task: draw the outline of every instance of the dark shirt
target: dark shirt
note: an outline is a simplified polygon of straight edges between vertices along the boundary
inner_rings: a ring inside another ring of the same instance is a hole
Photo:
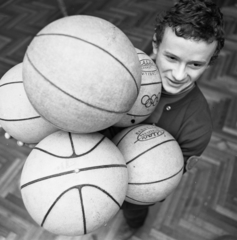
[[[192,156],[200,156],[203,152],[207,146],[210,140],[212,132],[212,121],[210,112],[208,104],[204,96],[196,84],[193,89],[181,99],[176,102],[170,104],[166,104],[163,109],[163,112],[159,120],[156,124],[157,126],[162,128],[169,132],[178,142],[182,150],[185,160]]]

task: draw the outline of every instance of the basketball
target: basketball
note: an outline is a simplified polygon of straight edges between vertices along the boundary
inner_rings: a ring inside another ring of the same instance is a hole
[[[23,201],[27,210],[34,220],[43,228],[55,234],[73,236],[87,234],[106,224],[119,210],[125,198],[128,180],[128,174],[125,161],[121,153],[111,140],[98,133],[78,134],[59,131],[50,135],[37,144],[28,157],[25,162],[21,176],[21,190]]]
[[[23,60],[23,73],[24,85],[28,96],[32,104],[40,115],[59,128],[65,131],[77,133],[84,133],[95,132],[110,127],[120,120],[132,107],[139,93],[141,81],[141,69],[139,60],[135,49],[133,45],[126,35],[119,29],[111,23],[103,19],[97,17],[82,15],[76,15],[63,18],[55,21],[46,26],[37,34],[29,45]]]
[[[159,71],[152,59],[148,55],[142,51],[136,48],[136,50],[140,63],[142,71],[141,85],[140,89],[139,94],[134,104],[128,113],[124,115],[120,121],[115,124],[115,126],[122,127],[128,127],[140,123],[150,116],[155,109],[160,100],[161,90],[162,84]]]
[[[166,131],[156,126],[150,125],[139,125],[133,126],[125,129],[120,132],[114,137],[113,141],[120,150],[125,158],[128,169],[129,178],[128,183],[128,188],[126,196],[126,201],[132,203],[140,205],[148,205],[164,199],[177,187],[182,177],[184,165],[184,162],[182,152],[176,140]]]
[[[22,77],[22,63],[19,63],[6,72],[2,77],[0,83],[0,124],[4,130],[8,133],[14,138],[25,143],[31,144],[35,144],[42,140],[45,137],[54,132],[58,130],[57,128],[42,118],[35,110],[29,101],[25,92]]]

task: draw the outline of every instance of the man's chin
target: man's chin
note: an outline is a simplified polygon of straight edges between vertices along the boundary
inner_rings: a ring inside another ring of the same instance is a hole
[[[182,92],[182,88],[180,91],[180,89],[176,89],[168,87],[164,87],[163,85],[162,90],[162,92],[166,94],[173,95],[180,94],[178,93]]]
[[[191,85],[184,88],[176,88],[168,86],[162,86],[162,92],[166,94],[173,95],[181,94],[187,91],[188,91],[194,87],[194,84]]]

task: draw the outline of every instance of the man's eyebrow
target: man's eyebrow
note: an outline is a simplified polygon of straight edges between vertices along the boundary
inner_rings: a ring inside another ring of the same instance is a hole
[[[200,64],[201,65],[205,65],[206,63],[206,61],[192,60],[191,59],[190,63]],[[178,59],[181,59],[179,57],[172,53],[168,51],[164,51],[165,54],[168,55],[169,55]]]
[[[179,57],[172,53],[168,51],[164,51],[165,54],[168,55],[172,56],[178,59],[179,59]]]

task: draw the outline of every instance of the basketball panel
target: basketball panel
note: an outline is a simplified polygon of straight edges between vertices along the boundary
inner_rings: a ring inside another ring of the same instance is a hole
[[[31,105],[26,95],[24,89],[22,81],[21,83],[11,83],[7,85],[2,86],[1,84],[0,87],[0,108],[1,118],[10,120],[13,119],[21,119],[38,116],[34,109]]]
[[[136,80],[138,86],[140,86],[141,80],[141,70],[139,67],[140,63],[133,45],[129,39],[121,30],[111,23],[101,18],[96,17],[92,16],[82,15],[75,16],[71,16],[60,19],[53,22],[48,25],[39,32],[38,35],[43,34],[62,34],[76,37],[88,42],[96,45],[103,49],[106,49],[112,55],[116,57],[120,62],[124,63],[134,76]]]
[[[5,121],[0,121],[0,124],[6,132],[7,132],[14,138],[25,143],[30,144],[36,144],[38,143],[47,136],[57,131],[58,129],[51,124],[47,122],[47,121],[40,117],[39,118],[20,121],[9,121],[11,122]]]
[[[38,114],[30,103],[25,92],[22,79],[22,63],[16,65],[7,72],[3,77],[1,81],[0,90],[0,123],[4,130],[10,134],[14,138],[25,143],[37,143],[40,141],[46,136],[56,131],[58,129],[46,121]]]
[[[47,217],[45,222],[43,226],[46,229],[58,235],[70,235],[68,236],[83,235],[84,233],[84,226],[83,213],[82,209],[83,207],[83,203],[81,202],[79,190],[75,188],[68,191],[61,197],[58,200],[52,209]]]
[[[74,173],[75,167],[75,158],[72,164],[72,161],[66,161],[69,159],[59,158],[54,159],[51,155],[41,152],[33,150],[30,154],[25,163],[22,171],[21,178],[21,186],[29,183],[30,182],[35,181],[39,179],[46,178],[50,176],[59,175],[57,176],[63,175],[68,172],[72,174]]]
[[[87,223],[87,228],[90,232],[96,229],[101,226],[106,225],[115,215],[120,209],[118,205],[107,195],[102,191],[96,188],[92,187],[84,187],[82,191],[83,198],[85,210],[86,219]]]
[[[85,103],[79,101],[59,90],[52,85],[48,82],[43,80],[39,80],[39,76],[37,72],[35,72],[33,68],[28,67],[24,74],[32,76],[32,81],[28,83],[24,84],[26,91],[30,101],[40,115],[48,121],[53,124],[57,127],[65,131],[83,133],[95,132],[106,128],[112,125],[121,119],[125,113],[116,113],[104,111],[96,108]],[[30,74],[26,73],[31,70]],[[44,89],[48,89],[48,91],[44,91]],[[37,92],[34,90],[37,89]],[[33,98],[30,96],[34,96]]]
[[[179,173],[179,174],[169,179],[159,182],[151,184],[137,185],[131,185],[129,184],[126,196],[126,201],[139,204],[140,205],[146,205],[160,201],[164,199],[170,195],[179,184],[182,178],[182,172]],[[138,201],[131,200],[134,199]]]
[[[106,49],[101,49],[95,46],[71,37],[63,36],[45,35],[47,36],[36,37],[30,45],[27,51],[27,58],[40,74],[42,74],[45,78],[39,78],[43,81],[49,81],[58,88],[80,100],[96,107],[113,111],[122,111],[127,112],[131,108],[137,97],[137,89],[133,79],[129,71],[117,59],[106,52]],[[24,80],[25,84],[29,84],[33,81],[31,75],[24,74]],[[24,70],[27,66],[27,61],[24,59]],[[48,91],[48,89],[43,90]]]
[[[12,119],[21,119],[33,117],[38,116],[28,99],[24,89],[22,75],[22,63],[19,63],[6,72],[1,79],[0,86],[0,114],[1,114],[0,118],[11,120]]]
[[[176,142],[167,142],[152,149],[139,156],[133,161],[127,164],[129,175],[129,182],[137,182],[135,183],[144,182],[151,182],[160,180],[165,179],[173,175],[182,170],[184,164],[183,160],[183,156],[181,150],[177,147]]]

